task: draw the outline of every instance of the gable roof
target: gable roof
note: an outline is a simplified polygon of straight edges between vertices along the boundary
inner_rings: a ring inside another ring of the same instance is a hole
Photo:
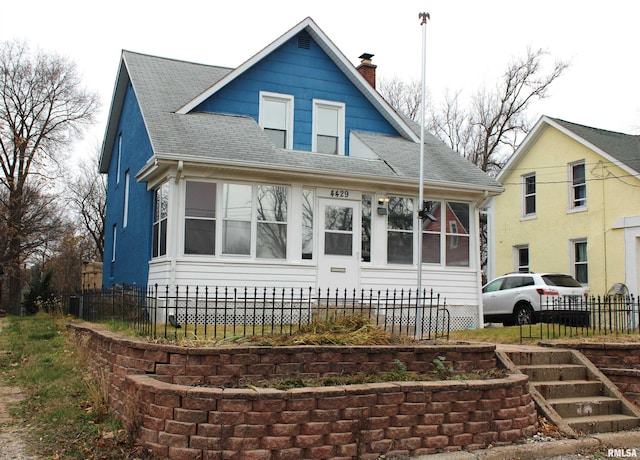
[[[187,114],[205,100],[232,81],[287,41],[303,31],[307,32],[334,63],[363,94],[369,101],[398,132],[417,142],[420,139],[415,136],[415,132],[408,127],[404,121],[366,80],[310,17],[307,17],[273,42],[201,93],[178,109],[176,113]]]
[[[543,115],[538,122],[506,164],[497,177],[500,182],[503,177],[510,175],[547,127],[553,127],[627,172],[632,175],[638,175],[640,171],[640,136],[627,134],[590,127]]]
[[[138,175],[139,180],[153,172],[155,161],[164,160],[247,168],[304,174],[378,183],[417,184],[419,175],[419,136],[417,126],[390,107],[360,75],[351,64],[345,61],[343,65],[357,79],[359,89],[380,102],[375,107],[389,119],[394,119],[408,133],[405,138],[360,132],[351,133],[375,153],[376,158],[357,158],[281,149],[277,150],[253,117],[180,110],[218,86],[216,82],[229,81],[229,75],[237,75],[237,70],[123,51],[104,140],[100,169],[103,173],[107,172],[114,147],[120,115],[128,86],[132,86],[153,151],[153,156]],[[486,191],[495,194],[502,191],[500,184],[431,135],[425,133],[425,187],[454,187],[459,190]],[[301,26],[315,28],[308,18],[291,31],[298,31]]]

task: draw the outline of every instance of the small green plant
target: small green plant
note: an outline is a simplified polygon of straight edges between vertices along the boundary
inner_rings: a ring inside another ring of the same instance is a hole
[[[451,364],[447,365],[445,356],[440,355],[432,360],[431,364],[433,368],[433,372],[441,379],[447,379],[454,372],[454,368]]]
[[[395,368],[390,370],[385,373],[385,380],[391,380],[406,381],[410,379],[411,373],[408,372],[406,364],[397,359],[394,359]]]

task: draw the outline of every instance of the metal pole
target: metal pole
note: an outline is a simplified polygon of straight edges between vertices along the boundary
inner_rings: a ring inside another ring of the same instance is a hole
[[[429,13],[424,12],[419,14],[422,30],[422,50],[421,85],[421,106],[420,139],[419,185],[418,211],[422,211],[424,196],[423,197],[424,180],[424,148],[425,114],[426,88],[426,24],[430,17]],[[422,258],[423,222],[422,213],[418,212],[418,225],[419,229],[418,242],[418,255],[417,268],[416,329],[415,333],[416,339],[420,339],[422,334],[422,319],[424,313],[422,307]]]

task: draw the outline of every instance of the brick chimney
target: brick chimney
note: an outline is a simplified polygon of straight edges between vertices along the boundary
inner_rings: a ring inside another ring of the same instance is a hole
[[[371,58],[375,55],[371,54],[365,53],[360,56],[361,62],[357,69],[360,73],[367,81],[374,89],[376,86],[376,68],[377,66],[372,63]]]

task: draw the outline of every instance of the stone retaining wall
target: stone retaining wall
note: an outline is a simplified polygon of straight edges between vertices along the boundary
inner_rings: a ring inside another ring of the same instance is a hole
[[[96,374],[109,388],[111,409],[136,436],[138,440],[162,457],[177,459],[231,458],[254,459],[377,459],[384,453],[387,458],[514,443],[536,432],[537,415],[524,375],[510,375],[506,378],[489,380],[381,383],[294,389],[285,391],[257,388],[225,388],[231,384],[235,386],[248,378],[286,376],[328,376],[342,373],[383,372],[395,368],[394,359],[405,363],[409,371],[426,372],[432,370],[432,361],[440,356],[446,357],[446,365],[467,372],[495,368],[496,360],[493,345],[372,346],[352,347],[329,346],[193,348],[143,342],[125,338],[113,333],[79,325],[70,325],[69,330],[90,355]]]

